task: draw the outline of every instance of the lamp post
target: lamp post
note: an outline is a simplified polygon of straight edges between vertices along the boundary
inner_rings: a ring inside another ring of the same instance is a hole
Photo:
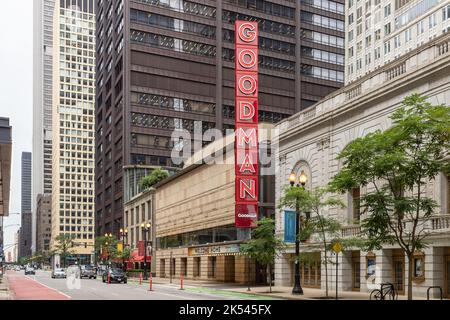
[[[147,268],[148,270],[147,263],[147,236],[150,230],[151,225],[148,223],[146,224],[142,223],[141,226],[144,236],[144,280],[148,280],[148,273]]]
[[[109,247],[109,242],[112,238],[112,233],[106,233],[105,236],[106,239],[107,237],[107,241],[105,242],[107,250],[107,267],[110,268],[111,261],[110,263],[109,258],[110,258]]]
[[[125,259],[124,255],[125,245],[125,239],[128,239],[128,230],[127,228],[123,229],[121,227],[120,232],[120,237],[122,241],[122,254],[123,270],[126,271]]]
[[[299,236],[301,229],[301,220],[300,222],[301,217],[299,207],[299,201],[297,198],[296,203],[296,210],[295,208],[296,216],[296,224],[295,229],[296,227],[295,253],[296,257],[295,258],[295,278],[294,287],[291,294],[299,295],[303,295],[303,290],[301,286],[300,271],[300,263],[299,259],[300,247],[300,241]],[[304,171],[301,171],[299,179],[299,183],[295,187],[304,189],[307,181],[307,177]],[[296,176],[293,172],[289,178],[289,180],[291,187],[294,187],[296,180]]]

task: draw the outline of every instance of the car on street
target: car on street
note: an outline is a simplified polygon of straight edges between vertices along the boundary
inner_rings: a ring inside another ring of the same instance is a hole
[[[120,269],[116,268],[110,268],[103,273],[102,278],[103,283],[108,282],[108,274],[109,276],[109,281],[112,282],[122,283],[122,282],[126,284],[127,282],[127,277],[124,271]]]
[[[60,278],[65,278],[67,277],[66,274],[65,270],[62,268],[56,268],[52,270],[51,276],[53,279]]]
[[[20,266],[16,266],[14,270],[17,271],[21,271],[21,270]]]
[[[96,271],[94,267],[90,265],[81,265],[81,278],[96,279],[97,277]]]
[[[35,269],[33,267],[27,266],[25,269],[25,275],[35,275]]]

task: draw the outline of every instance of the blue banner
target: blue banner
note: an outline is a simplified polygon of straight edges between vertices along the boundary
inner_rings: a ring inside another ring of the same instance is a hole
[[[296,225],[296,214],[294,211],[290,210],[285,210],[284,213],[285,217],[284,230],[285,234],[284,235],[284,241],[290,243],[295,243],[296,233],[295,227]]]

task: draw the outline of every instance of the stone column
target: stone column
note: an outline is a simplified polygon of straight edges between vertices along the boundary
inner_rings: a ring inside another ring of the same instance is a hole
[[[286,254],[286,253],[276,258],[275,263],[275,286],[291,286],[293,282],[292,275],[293,270],[292,272],[291,254]]]

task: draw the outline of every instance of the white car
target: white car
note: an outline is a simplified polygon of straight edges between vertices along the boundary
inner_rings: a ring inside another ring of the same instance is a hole
[[[53,279],[58,278],[66,278],[66,271],[62,268],[55,268],[52,272],[51,276]]]

